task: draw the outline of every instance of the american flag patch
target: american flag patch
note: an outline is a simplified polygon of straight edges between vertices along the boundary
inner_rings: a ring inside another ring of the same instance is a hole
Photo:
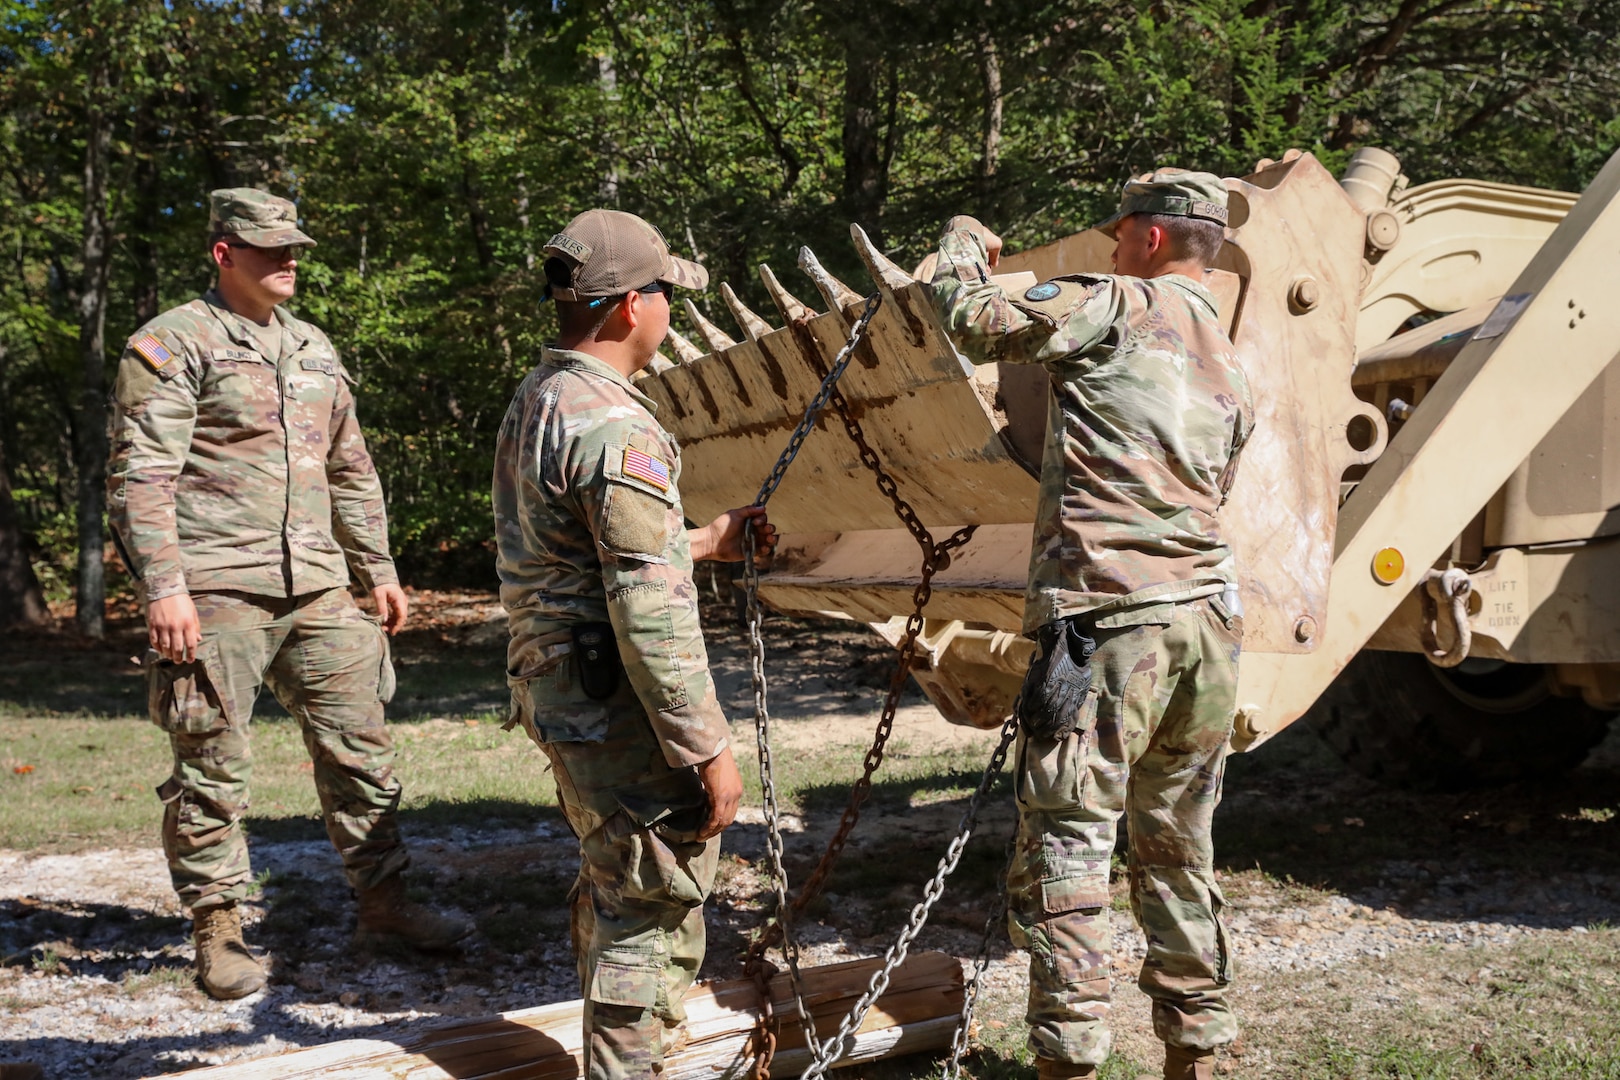
[[[173,354],[154,336],[149,334],[130,343],[130,347],[155,371],[159,371],[173,358]]]
[[[668,465],[658,458],[633,448],[625,448],[622,471],[625,476],[636,478],[656,487],[661,491],[667,491],[670,485],[670,474]]]

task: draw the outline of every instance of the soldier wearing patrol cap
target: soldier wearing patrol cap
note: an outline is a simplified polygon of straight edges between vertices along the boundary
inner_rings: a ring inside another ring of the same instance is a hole
[[[703,289],[709,277],[701,265],[673,257],[660,232],[641,218],[619,211],[593,210],[580,215],[545,245],[548,298],[556,302],[561,334],[517,390],[499,433],[492,491],[501,597],[509,616],[508,678],[512,702],[511,727],[520,724],[549,758],[564,813],[580,844],[581,864],[573,895],[573,939],[584,1001],[585,1074],[593,1080],[649,1077],[662,1070],[664,1052],[681,1038],[682,1001],[704,957],[703,903],[714,883],[722,829],[734,819],[742,786],[706,659],[691,568],[697,559],[738,560],[749,521],[764,552],[776,541],[760,507],[733,509],[703,528],[687,531],[679,492],[680,448],[654,417],[655,405],[631,380],[651,362],[668,329],[673,288]]]
[[[1110,869],[1118,817],[1128,815],[1130,897],[1149,944],[1138,984],[1152,999],[1155,1032],[1166,1045],[1166,1078],[1210,1080],[1216,1049],[1236,1038],[1236,1021],[1224,998],[1233,973],[1210,837],[1234,713],[1241,626],[1232,553],[1222,537],[1219,515],[1253,417],[1247,381],[1203,277],[1225,241],[1227,187],[1212,174],[1164,168],[1125,184],[1118,213],[1100,227],[1115,240],[1114,275],[1073,274],[1011,294],[990,279],[1002,242],[973,218],[954,218],[944,230],[932,279],[936,304],[955,343],[973,362],[1041,363],[1052,386],[1023,630],[1039,645],[1018,701],[1017,786],[1020,832],[1009,880],[1011,935],[1031,952],[1030,1041],[1042,1080],[1093,1076],[1110,1049]]]
[[[158,792],[164,806],[163,839],[176,892],[193,914],[197,969],[202,987],[215,998],[242,997],[264,986],[265,970],[243,941],[236,904],[254,887],[242,822],[249,805],[249,724],[256,696],[266,683],[303,729],[328,832],[360,901],[357,943],[397,941],[423,948],[447,947],[471,928],[405,901],[400,874],[409,861],[395,819],[401,792],[383,709],[395,685],[386,634],[400,630],[408,609],[389,552],[381,487],[357,419],[351,377],[325,334],[280,306],[294,296],[299,255],[315,242],[298,228],[295,204],[254,188],[212,191],[209,251],[219,271],[215,289],[146,323],[127,343],[115,380],[108,486],[112,534],[145,606],[150,646],[146,659],[151,717],[170,737],[175,767]],[[377,618],[363,615],[348,592],[351,571],[376,600]]]

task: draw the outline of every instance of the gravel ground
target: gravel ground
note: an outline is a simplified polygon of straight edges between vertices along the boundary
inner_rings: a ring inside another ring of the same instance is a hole
[[[564,933],[516,958],[475,940],[463,955],[445,963],[400,959],[366,962],[345,948],[352,928],[335,855],[322,843],[254,844],[255,864],[314,890],[340,917],[305,928],[296,964],[272,954],[274,977],[267,991],[235,1003],[212,1002],[190,985],[191,952],[158,849],[38,856],[0,851],[0,899],[6,915],[5,947],[27,944],[34,961],[0,967],[0,1060],[34,1062],[48,1077],[133,1077],[260,1056],[341,1038],[382,1036],[441,1018],[475,1016],[574,998],[579,993]],[[1536,936],[1582,934],[1587,920],[1620,920],[1620,906],[1585,874],[1538,886],[1561,913],[1510,910],[1524,890],[1510,877],[1445,881],[1446,896],[1426,917],[1362,903],[1341,895],[1308,894],[1249,875],[1227,885],[1234,897],[1229,923],[1240,972],[1238,995],[1271,972],[1327,969],[1425,946],[1481,950]],[[878,899],[829,894],[822,919],[802,926],[808,965],[882,954],[895,930],[894,909],[909,906],[916,888],[909,885]],[[487,859],[555,864],[561,876],[571,868],[572,839],[547,822],[532,833],[464,831],[418,847],[418,865],[443,880]],[[752,867],[763,853],[756,813],[745,817],[728,849],[741,857],[710,911],[711,972],[733,967],[741,934],[758,919],[761,882]],[[917,948],[945,949],[970,963],[978,945],[983,894],[958,902],[949,892]],[[1146,944],[1126,911],[1114,911],[1120,1027],[1145,1022],[1146,1002],[1131,985]],[[990,995],[1022,996],[1028,959],[1000,938],[994,946],[985,984]],[[880,847],[885,830],[903,831],[923,846],[946,835],[955,822],[955,810],[922,822],[885,817],[865,838]],[[786,821],[789,848],[813,847],[822,835],[792,817]],[[1425,867],[1393,861],[1382,869],[1388,881],[1424,877]],[[278,894],[273,885],[250,910],[250,937]],[[1009,819],[992,812],[985,831],[998,834]],[[1463,919],[1461,908],[1503,910]]]
[[[135,1077],[260,1056],[342,1038],[386,1036],[441,1020],[530,1007],[579,996],[563,916],[520,949],[476,935],[462,954],[446,959],[354,956],[347,947],[354,914],[335,854],[323,843],[253,842],[253,859],[269,883],[247,910],[250,940],[267,950],[273,977],[266,991],[235,1003],[212,1002],[192,985],[189,926],[174,901],[160,850],[147,848],[46,855],[0,850],[0,1063],[33,1062],[46,1077]],[[1273,973],[1327,970],[1434,947],[1477,951],[1485,974],[1493,947],[1542,938],[1576,939],[1592,926],[1620,923],[1620,860],[1614,859],[1620,742],[1612,738],[1587,767],[1558,785],[1461,796],[1417,796],[1382,792],[1331,762],[1310,733],[1296,727],[1256,754],[1233,760],[1219,826],[1231,933],[1238,964],[1237,1007]],[[842,880],[801,926],[808,964],[882,954],[917,895],[921,877],[956,826],[962,803],[917,792],[877,795],[845,858],[845,866],[906,866],[880,882]],[[809,675],[773,686],[782,755],[865,739],[871,725],[871,686],[883,679],[868,650],[801,634],[782,649]],[[433,896],[452,894],[456,882],[520,868],[563,889],[574,873],[574,844],[554,815],[526,829],[444,829],[414,843],[415,872]],[[757,810],[747,810],[728,834],[721,883],[709,908],[710,974],[729,974],[762,910],[764,833]],[[947,950],[969,963],[976,952],[1011,807],[1003,797],[986,810],[978,863],[967,863],[914,948]],[[1146,1000],[1133,986],[1144,945],[1116,884],[1116,1029],[1149,1032]],[[1000,934],[993,943],[985,985],[1015,1026],[1029,960]],[[951,727],[913,698],[902,711],[897,738],[922,747],[981,743],[987,755],[992,736]],[[800,881],[842,806],[809,802],[805,818],[785,821],[794,877]],[[747,686],[736,631],[716,631],[715,658],[722,694],[735,716],[746,716]],[[465,913],[487,926],[504,914],[498,906]],[[482,621],[487,598],[468,603]]]

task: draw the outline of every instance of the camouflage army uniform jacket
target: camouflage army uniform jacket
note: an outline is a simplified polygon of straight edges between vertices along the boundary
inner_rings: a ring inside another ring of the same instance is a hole
[[[324,333],[276,308],[283,343],[279,363],[263,355],[255,337],[212,290],[199,299],[167,311],[141,328],[129,341],[118,364],[110,426],[109,517],[121,554],[148,601],[191,591],[235,591],[274,597],[298,596],[349,584],[349,565],[367,589],[398,581],[389,551],[382,489],[357,419],[350,377]]]
[[[1232,483],[1239,450],[1252,429],[1253,403],[1238,357],[1220,324],[1215,300],[1202,285],[1178,274],[1150,279],[1097,275],[1058,278],[1033,296],[1012,297],[988,279],[986,248],[976,233],[956,229],[945,234],[932,282],[935,300],[952,340],[973,363],[1040,363],[1049,371],[1052,389],[1024,619],[1026,635],[1057,618],[1083,613],[1109,614],[1221,592],[1237,578],[1231,550],[1221,537],[1217,513]]]
[[[690,550],[678,489],[679,447],[654,419],[655,404],[612,367],[584,353],[549,348],[515,394],[498,437],[492,492],[502,602],[509,615],[508,679],[512,687],[514,718],[525,723],[542,742],[599,742],[607,731],[608,703],[590,699],[576,683],[571,628],[581,622],[611,622],[627,679],[645,710],[668,764],[677,768],[707,761],[726,747],[729,731],[709,675],[693,583]]]

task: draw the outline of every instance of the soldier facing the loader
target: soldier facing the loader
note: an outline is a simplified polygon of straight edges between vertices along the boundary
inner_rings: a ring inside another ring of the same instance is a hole
[[[395,820],[401,792],[383,710],[394,688],[387,636],[403,627],[408,607],[389,553],[381,487],[356,417],[351,377],[324,333],[280,307],[295,294],[298,257],[313,241],[298,228],[293,202],[244,187],[211,193],[210,251],[218,270],[217,288],[146,323],[129,341],[119,363],[110,428],[109,513],[115,541],[145,604],[150,644],[146,659],[152,719],[170,735],[174,773],[157,791],[164,805],[163,840],[176,892],[193,913],[198,975],[214,998],[239,998],[263,987],[266,972],[243,942],[236,904],[253,888],[242,818],[249,805],[251,712],[265,683],[303,729],[328,832],[360,901],[357,943],[395,941],[428,949],[449,946],[471,929],[406,901],[400,874],[409,861]],[[377,619],[363,615],[347,590],[351,568],[376,601]]]
[[[673,287],[704,288],[708,275],[700,265],[672,257],[659,231],[632,214],[597,209],[580,215],[546,244],[547,295],[556,302],[561,333],[517,391],[499,432],[492,492],[502,601],[509,615],[512,725],[521,723],[551,762],[563,811],[580,844],[581,865],[573,896],[573,940],[582,988],[587,1077],[597,1080],[652,1076],[680,1037],[683,995],[696,976],[704,951],[703,903],[713,886],[721,833],[735,816],[742,784],[728,744],[729,730],[709,674],[691,571],[695,559],[739,560],[748,523],[767,553],[776,540],[761,507],[733,509],[703,528],[687,531],[678,489],[680,448],[654,417],[654,402],[636,390],[631,378],[649,365],[668,330]]]
[[[953,218],[942,237],[932,285],[945,327],[972,362],[1040,363],[1048,371],[1052,390],[1023,628],[1040,646],[1020,694],[1016,776],[1020,834],[1009,879],[1011,935],[1031,952],[1030,1037],[1042,1080],[1094,1076],[1110,1047],[1110,864],[1118,816],[1128,814],[1130,897],[1149,944],[1138,984],[1153,1000],[1154,1031],[1166,1045],[1166,1078],[1208,1080],[1216,1050],[1236,1035],[1236,1021],[1225,1001],[1231,968],[1210,834],[1233,720],[1241,630],[1232,553],[1221,537],[1218,516],[1253,419],[1247,383],[1202,278],[1223,243],[1227,192],[1219,177],[1163,168],[1125,185],[1119,212],[1102,227],[1115,239],[1114,276],[1080,275],[1043,282],[1012,296],[990,279],[1002,242],[972,218]]]

